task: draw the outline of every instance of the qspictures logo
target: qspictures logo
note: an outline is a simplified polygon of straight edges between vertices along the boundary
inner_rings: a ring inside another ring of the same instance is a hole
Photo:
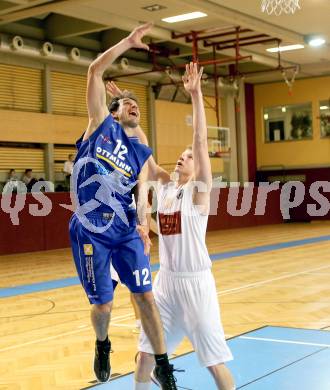
[[[324,217],[330,212],[330,203],[327,196],[330,191],[330,181],[316,181],[308,187],[301,181],[290,181],[282,185],[278,181],[273,183],[263,182],[256,186],[251,182],[244,183],[243,189],[238,182],[230,183],[220,181],[213,184],[210,200],[210,210],[209,215],[217,215],[219,206],[221,189],[227,188],[226,204],[221,207],[226,209],[227,213],[235,218],[246,215],[252,211],[254,215],[259,216],[265,215],[270,196],[273,191],[277,191],[278,207],[284,220],[290,220],[294,209],[303,205],[307,214],[311,217]],[[74,211],[76,215],[85,228],[93,232],[101,233],[107,230],[111,225],[115,216],[128,226],[128,221],[126,213],[117,197],[129,194],[137,182],[129,183],[120,172],[114,171],[110,173],[95,174],[78,184],[78,175],[83,175],[86,164],[90,163],[100,165],[99,161],[90,157],[79,160],[75,165],[71,180],[71,204],[60,204],[61,207]],[[24,183],[20,183],[18,195],[14,194],[14,189],[8,186],[1,197],[1,208],[4,213],[8,214],[13,225],[20,225],[20,214],[26,206],[27,189]],[[51,199],[43,191],[45,187],[50,188],[54,186],[51,182],[36,182],[32,189],[31,195],[37,203],[29,203],[27,211],[31,216],[40,217],[49,215],[53,207]],[[103,205],[112,210],[112,218],[107,218],[108,223],[103,226],[94,226],[87,214]],[[84,191],[97,183],[97,189],[93,198],[83,204],[79,203],[79,191]],[[201,182],[191,182],[189,187],[200,192],[207,192],[207,186]],[[158,183],[149,181],[142,186],[147,193],[150,188],[158,188]],[[149,212],[155,212],[155,203]],[[182,209],[182,216],[186,215],[187,211]],[[176,185],[173,181],[168,185]]]
[[[115,170],[107,174],[94,174],[84,181],[80,178],[83,177],[86,164],[93,164],[97,167],[102,165],[96,158],[86,157],[78,160],[74,166],[73,173],[71,177],[71,186],[72,192],[76,206],[75,213],[79,220],[85,228],[94,233],[102,233],[109,229],[113,222],[115,217],[119,217],[122,222],[127,226],[129,226],[129,222],[125,211],[121,203],[117,197],[118,195],[123,196],[131,192],[137,182],[123,183],[121,173]],[[107,208],[113,210],[111,218],[107,224],[103,226],[97,226],[88,218],[88,214],[98,209],[101,206],[107,206]],[[80,192],[89,191],[88,185],[95,187],[97,184],[97,189],[95,193],[94,198],[80,205]]]

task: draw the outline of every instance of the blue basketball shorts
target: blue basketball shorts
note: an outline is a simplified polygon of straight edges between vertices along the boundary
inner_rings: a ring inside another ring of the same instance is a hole
[[[77,215],[73,214],[69,224],[69,229],[73,256],[79,278],[84,289],[91,304],[103,304],[112,301],[114,288],[110,272],[110,261],[118,274],[121,282],[127,286],[132,293],[143,293],[152,290],[152,283],[149,256],[144,255],[144,248],[142,240],[136,230],[136,217],[129,217],[129,226],[126,226],[119,217],[115,216],[111,225],[105,232],[101,233],[92,232],[82,224]],[[89,213],[88,219],[94,226],[101,227],[105,227],[109,222],[109,213]]]

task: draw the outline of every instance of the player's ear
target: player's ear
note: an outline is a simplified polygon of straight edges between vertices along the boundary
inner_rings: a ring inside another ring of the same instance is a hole
[[[111,114],[115,120],[118,120],[118,115],[117,111],[112,111]]]

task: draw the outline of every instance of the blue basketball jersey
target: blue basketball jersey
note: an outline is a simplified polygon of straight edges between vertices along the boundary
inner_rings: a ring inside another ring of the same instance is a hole
[[[143,166],[146,161],[152,153],[150,148],[138,142],[136,138],[129,138],[120,124],[113,119],[112,115],[109,115],[87,140],[82,141],[83,136],[77,141],[76,145],[78,150],[74,166],[73,176],[77,178],[74,184],[74,189],[80,205],[90,205],[91,211],[104,212],[116,212],[119,204],[124,212],[128,211],[132,202],[132,190],[136,184],[138,177]]]

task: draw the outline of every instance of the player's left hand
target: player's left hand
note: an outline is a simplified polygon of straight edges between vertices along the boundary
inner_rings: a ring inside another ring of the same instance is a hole
[[[123,91],[112,81],[108,81],[106,84],[106,90],[109,96],[110,95],[112,97],[117,97],[123,94]]]
[[[149,235],[149,229],[147,226],[143,225],[137,225],[136,229],[140,236],[143,242],[144,246],[144,253],[145,255],[149,255],[150,251],[150,248],[152,244]]]
[[[200,91],[201,87],[201,83],[200,82],[203,72],[203,67],[201,67],[198,72],[198,67],[197,63],[189,62],[191,63],[186,65],[186,70],[184,75],[182,78],[184,85],[185,90],[191,94],[192,93]]]

